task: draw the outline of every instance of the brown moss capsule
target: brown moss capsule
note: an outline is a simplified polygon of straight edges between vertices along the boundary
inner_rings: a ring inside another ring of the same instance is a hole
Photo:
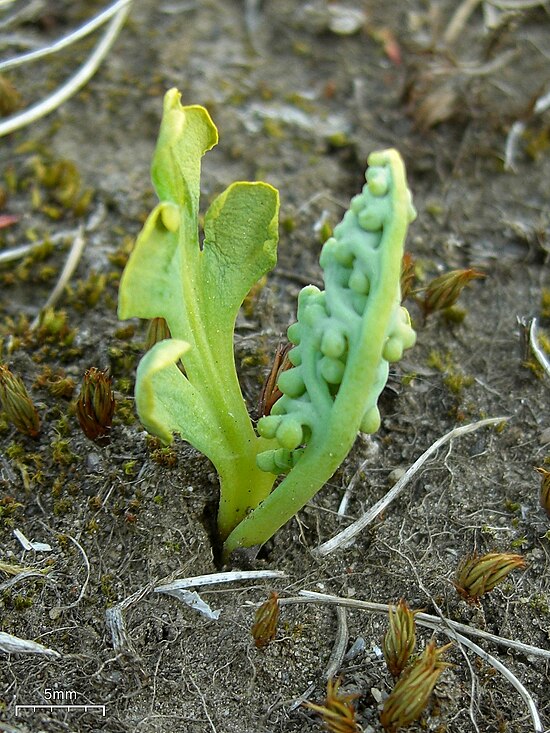
[[[396,607],[389,610],[389,628],[383,639],[383,652],[390,673],[395,677],[399,676],[406,666],[409,659],[415,648],[416,643],[415,622],[415,612],[410,609],[405,601],[401,599]]]
[[[165,319],[160,317],[151,319],[149,322],[146,335],[145,348],[148,351],[157,343],[163,340],[171,338],[171,333]]]
[[[542,467],[534,469],[541,474],[542,478],[541,482],[540,495],[540,503],[545,510],[549,517],[550,515],[550,471],[549,471]]]
[[[80,395],[76,404],[76,412],[78,420],[83,431],[88,438],[101,444],[109,443],[109,437],[115,406],[115,401],[111,386],[112,380],[108,373],[93,367],[86,371],[83,380]]]
[[[525,559],[520,555],[508,553],[489,553],[482,556],[474,554],[466,558],[459,567],[455,584],[458,592],[468,601],[475,602],[484,594],[492,590],[514,570],[526,567]]]
[[[341,684],[341,679],[334,680],[330,678],[327,683],[327,690],[325,702],[323,706],[305,702],[305,706],[319,714],[322,718],[327,730],[331,733],[359,733],[360,729],[356,720],[355,708],[352,703],[360,695],[356,694],[346,694],[340,693],[339,688]]]
[[[260,649],[264,648],[272,641],[276,634],[279,615],[278,593],[272,592],[267,601],[258,608],[255,615],[255,621],[252,627],[251,632],[254,639],[255,646]]]
[[[449,308],[455,304],[464,288],[471,280],[475,279],[484,278],[484,274],[472,268],[467,269],[460,269],[451,271],[440,276],[431,281],[426,288],[424,298],[421,304],[425,317],[435,311]]]
[[[292,367],[292,365],[288,358],[288,353],[294,344],[281,342],[277,347],[272,367],[262,389],[259,401],[258,412],[261,417],[269,415],[273,406],[278,399],[282,396],[282,392],[278,388],[277,383],[281,373]]]
[[[419,659],[412,665],[408,669],[398,681],[393,690],[386,700],[380,718],[381,724],[388,733],[392,733],[418,719],[428,702],[436,683],[443,669],[449,665],[438,658],[451,644],[436,649],[434,639],[428,645]]]
[[[6,365],[0,363],[0,402],[7,417],[21,433],[28,435],[33,438],[37,436],[40,430],[40,420],[36,409],[22,380],[11,372]]]

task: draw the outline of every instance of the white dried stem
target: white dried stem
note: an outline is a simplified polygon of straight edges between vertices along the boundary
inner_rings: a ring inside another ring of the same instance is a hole
[[[435,616],[418,611],[415,615],[415,619],[420,625],[433,629],[438,629],[443,625],[459,633],[486,640],[497,645],[514,650],[522,654],[538,656],[550,660],[550,650],[537,647],[514,640],[501,637],[479,629],[442,617]],[[379,603],[350,598],[345,598],[311,591],[301,590],[299,596],[279,599],[279,606],[298,603],[325,603],[336,604],[351,608],[377,613],[387,613],[390,609],[395,610],[395,606],[389,604]]]
[[[104,34],[94,50],[87,60],[72,77],[49,96],[22,112],[8,118],[0,123],[0,137],[26,126],[52,112],[89,81],[107,54],[114,42],[128,14],[131,4],[129,3],[119,9],[110,22]]]
[[[530,346],[537,361],[546,373],[546,375],[550,377],[550,363],[547,358],[545,353],[538,343],[537,328],[537,319],[532,317],[529,333],[529,338]]]
[[[8,654],[37,654],[56,657],[61,657],[61,653],[48,648],[37,642],[20,638],[4,632],[0,632],[0,652]]]
[[[85,37],[102,25],[114,15],[122,8],[132,2],[132,0],[118,0],[113,4],[87,22],[79,28],[63,37],[51,44],[0,62],[0,71],[19,66],[28,63],[55,53],[71,45],[82,38]]]
[[[507,421],[508,417],[497,417],[482,420],[468,425],[455,428],[437,440],[423,453],[390,490],[387,494],[357,520],[335,536],[312,551],[313,556],[323,557],[347,544],[364,529],[402,493],[410,481],[428,460],[441,447],[454,439],[475,431],[483,427],[494,425]]]
[[[284,572],[272,570],[261,570],[257,571],[231,571],[191,577],[180,579],[165,585],[155,587],[153,592],[160,593],[167,593],[198,586],[237,582],[269,578],[281,578],[286,577]]]
[[[40,324],[41,316],[45,309],[54,306],[62,295],[65,287],[72,276],[80,260],[86,244],[86,240],[84,236],[84,227],[80,227],[74,240],[65,264],[56,284],[53,289],[37,317],[33,321],[30,326],[31,331],[35,330]]]

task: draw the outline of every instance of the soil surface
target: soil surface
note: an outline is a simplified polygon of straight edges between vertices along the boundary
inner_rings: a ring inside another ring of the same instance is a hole
[[[256,608],[274,589],[283,600],[306,590],[386,604],[404,598],[411,607],[547,651],[545,655],[470,637],[524,685],[543,724],[538,729],[527,703],[492,661],[455,642],[427,709],[409,730],[525,733],[550,727],[550,520],[539,504],[541,477],[533,469],[550,461],[549,379],[533,357],[522,324],[537,316],[542,350],[550,323],[549,112],[533,113],[534,99],[548,91],[550,44],[548,5],[481,2],[461,19],[452,12],[476,3],[350,2],[136,0],[116,42],[92,81],[53,114],[1,140],[2,192],[0,252],[41,240],[45,245],[0,267],[0,359],[22,378],[38,409],[42,428],[36,439],[18,433],[4,415],[0,422],[0,615],[2,632],[43,644],[56,655],[3,654],[0,663],[0,730],[12,731],[285,733],[322,730],[320,717],[299,703],[302,695],[321,705],[326,691],[326,670],[346,621],[349,653],[337,667],[345,692],[356,693],[357,720],[364,731],[380,732],[380,710],[394,683],[380,650],[388,615],[301,602],[283,604],[275,641],[259,651],[250,636]],[[418,344],[394,370],[381,400],[382,426],[376,436],[361,437],[331,482],[241,570],[281,570],[282,577],[198,587],[201,598],[221,614],[213,620],[154,588],[174,579],[220,572],[211,536],[218,492],[216,475],[208,460],[180,440],[165,450],[142,429],[133,410],[134,371],[144,349],[146,323],[116,321],[118,280],[136,235],[156,200],[148,174],[166,89],[178,86],[185,104],[205,104],[219,129],[221,143],[203,159],[203,208],[233,180],[265,180],[281,190],[281,226],[278,266],[238,318],[234,348],[244,393],[253,414],[275,347],[295,317],[296,296],[303,285],[322,279],[318,259],[322,242],[361,187],[368,152],[393,145],[403,154],[418,213],[406,246],[416,259],[417,297],[407,301],[418,335]],[[503,429],[484,428],[448,443],[424,465],[397,500],[350,544],[321,559],[313,551],[372,506],[429,446],[455,427],[498,415],[510,417]],[[109,445],[99,446],[82,435],[73,406],[86,368],[110,368],[118,406]],[[100,37],[96,34],[40,62],[6,72],[25,106],[42,98],[82,63]],[[527,564],[474,604],[464,601],[453,584],[460,561],[475,552],[521,553]],[[20,18],[11,29],[24,43],[50,43],[102,9],[101,2],[39,2],[33,16]],[[446,271],[473,267],[485,274],[462,291],[456,311],[423,317],[418,301],[429,282]],[[57,303],[33,329],[77,236],[85,240],[82,258]],[[103,704],[106,711],[46,709],[16,711],[15,705]],[[336,514],[346,487],[361,466],[344,518]],[[521,119],[526,127],[505,161],[511,125]],[[13,529],[52,549],[24,550]],[[418,628],[417,650],[427,646],[432,630]],[[449,640],[441,630],[434,635],[440,647]],[[7,227],[5,214],[19,217]]]

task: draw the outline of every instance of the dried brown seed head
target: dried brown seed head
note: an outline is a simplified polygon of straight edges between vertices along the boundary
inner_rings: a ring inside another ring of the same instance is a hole
[[[76,404],[76,412],[81,427],[86,436],[93,441],[104,444],[108,442],[115,406],[115,401],[111,386],[112,380],[108,373],[93,367],[86,371],[83,380],[80,395]]]
[[[171,338],[171,333],[165,318],[160,317],[149,320],[146,337],[145,348],[148,351],[157,343],[163,340]]]
[[[327,730],[331,733],[360,733],[360,728],[356,720],[355,708],[352,702],[360,695],[354,694],[344,694],[339,691],[342,679],[329,679],[327,683],[327,690],[325,702],[323,706],[305,702],[305,706],[317,713],[321,716]]]
[[[399,676],[406,666],[409,659],[416,645],[415,612],[411,610],[402,598],[394,609],[390,607],[389,614],[389,628],[383,639],[383,652],[390,673],[395,677]]]
[[[277,592],[272,592],[267,601],[258,608],[255,615],[255,621],[252,627],[251,632],[254,639],[255,646],[260,649],[264,648],[272,641],[276,634],[280,608],[279,609],[278,596]]]
[[[262,389],[259,402],[258,412],[261,417],[269,415],[273,406],[278,399],[282,396],[282,392],[278,388],[277,383],[281,373],[292,367],[292,365],[288,358],[288,354],[294,344],[288,343],[280,342],[277,347],[272,367]]]
[[[433,639],[427,646],[419,659],[411,665],[397,682],[393,690],[386,700],[380,718],[381,724],[388,733],[392,733],[418,719],[428,702],[437,681],[441,673],[450,664],[440,661],[440,657],[452,644],[437,648]]]
[[[472,268],[467,269],[459,269],[448,272],[436,278],[428,284],[425,291],[424,298],[421,304],[424,312],[425,317],[435,311],[449,308],[455,304],[464,288],[471,280],[475,279],[484,278],[484,274]]]
[[[524,568],[526,564],[522,555],[507,553],[489,553],[482,556],[475,554],[467,557],[459,567],[455,584],[458,592],[470,602],[475,602],[484,594],[492,590],[514,570]]]
[[[11,372],[6,365],[0,364],[0,402],[9,421],[12,422],[19,431],[33,438],[37,436],[40,430],[40,420],[36,409],[22,380]]]
[[[411,292],[413,288],[416,277],[415,269],[416,265],[415,259],[410,252],[405,252],[402,259],[400,284],[401,292],[401,301],[404,302]]]

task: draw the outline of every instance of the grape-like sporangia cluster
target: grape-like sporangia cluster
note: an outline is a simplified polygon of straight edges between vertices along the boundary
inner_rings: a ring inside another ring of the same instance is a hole
[[[401,162],[396,151],[390,150],[371,154],[363,191],[351,200],[350,208],[323,247],[320,263],[324,271],[325,291],[311,285],[302,290],[299,297],[297,322],[288,328],[288,338],[294,346],[288,355],[293,367],[281,373],[277,384],[283,395],[275,404],[270,415],[259,420],[258,431],[264,438],[276,438],[280,447],[260,453],[257,459],[260,468],[274,473],[286,472],[294,466],[303,452],[302,446],[315,440],[316,433],[325,431],[328,420],[338,419],[339,397],[344,390],[354,390],[355,399],[363,402],[363,416],[358,429],[368,433],[376,432],[381,422],[377,402],[388,376],[389,363],[399,361],[405,349],[414,345],[415,337],[407,310],[400,305],[399,285],[395,278],[385,277],[385,270],[395,266],[395,257],[401,258],[401,251],[394,253],[391,249],[402,248],[402,240],[394,231],[395,207],[406,207],[405,219],[408,224],[416,215],[406,183],[398,190],[393,177],[401,171]],[[369,352],[369,318],[387,306],[388,300],[391,313],[385,333],[376,335]],[[376,360],[374,377],[362,382],[365,354]]]

